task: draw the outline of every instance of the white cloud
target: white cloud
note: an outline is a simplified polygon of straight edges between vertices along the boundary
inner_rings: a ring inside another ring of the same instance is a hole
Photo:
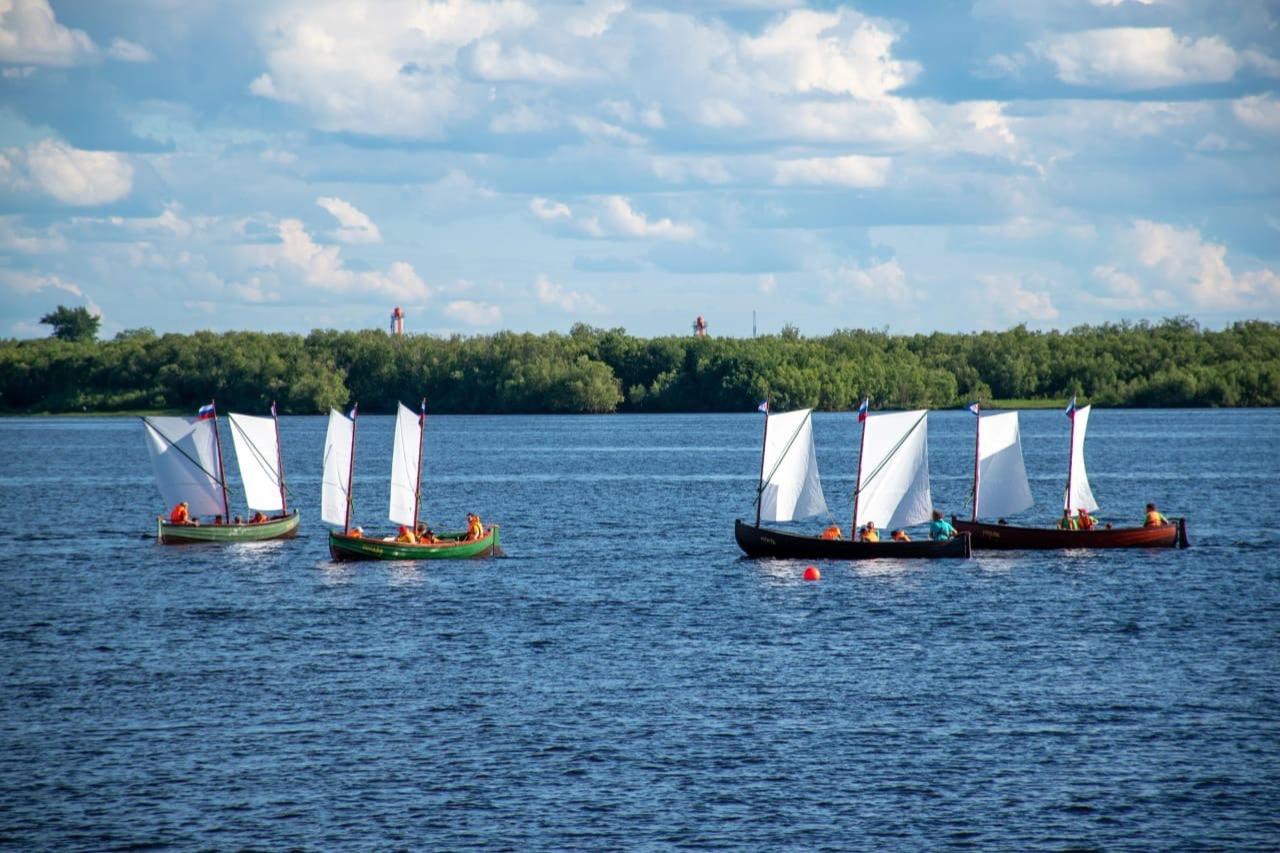
[[[1101,265],[1094,268],[1093,277],[1104,285],[1110,293],[1117,297],[1134,298],[1141,297],[1143,289],[1141,283],[1133,276],[1108,265]]]
[[[1059,316],[1059,311],[1054,305],[1051,297],[1047,292],[1031,290],[1024,286],[1023,281],[1017,276],[1001,274],[999,275],[983,275],[978,277],[983,286],[983,296],[988,306],[996,310],[1007,320],[1012,322],[1053,320]]]
[[[297,219],[284,219],[277,224],[280,244],[257,248],[249,253],[267,266],[298,271],[304,282],[324,290],[337,293],[377,293],[407,302],[424,302],[430,294],[430,289],[418,276],[411,265],[402,261],[393,262],[385,273],[373,271],[353,271],[346,266],[339,247],[318,245]]]
[[[674,221],[666,217],[651,221],[645,214],[634,209],[628,199],[622,196],[612,195],[590,200],[588,207],[592,212],[588,214],[577,214],[566,204],[542,198],[534,198],[530,203],[530,209],[537,218],[545,222],[555,223],[579,235],[601,238],[641,238],[682,241],[692,239],[697,233],[692,226]]]
[[[905,273],[895,258],[864,269],[855,265],[844,266],[824,276],[836,286],[829,292],[829,301],[836,303],[851,294],[863,301],[870,300],[904,303],[917,299],[917,294],[907,285]]]
[[[121,38],[115,38],[111,43],[107,51],[108,56],[119,61],[140,63],[152,61],[154,57],[145,47]]]
[[[1252,48],[1244,50],[1241,54],[1244,62],[1256,69],[1261,74],[1271,77],[1280,77],[1280,61],[1257,49]]]
[[[1195,38],[1177,35],[1168,27],[1137,28],[1137,26],[1083,31],[1054,36],[1031,45],[1032,50],[1053,64],[1059,79],[1070,84],[1097,86],[1114,86],[1125,89],[1143,89],[1177,85],[1228,81],[1241,66],[1241,57],[1218,35]]]
[[[766,295],[770,295],[776,292],[777,284],[776,276],[772,274],[763,274],[758,277],[757,282],[757,288],[760,293]]]
[[[535,282],[535,293],[539,302],[545,305],[553,306],[568,314],[589,313],[600,313],[605,310],[603,305],[590,295],[581,292],[568,290],[559,285],[552,282],[544,275],[539,274]]]
[[[65,252],[70,244],[56,225],[42,231],[37,231],[22,227],[20,216],[0,216],[0,249],[27,254],[41,254]]]
[[[0,182],[6,183],[13,189],[29,189],[33,187],[69,206],[96,206],[116,201],[128,195],[132,189],[133,167],[123,155],[111,152],[81,150],[55,139],[45,139],[25,149],[7,149],[0,157]]]
[[[566,29],[574,35],[584,38],[595,38],[604,34],[609,28],[614,18],[628,6],[620,0],[589,0],[581,11],[570,15],[565,22]]]
[[[1234,101],[1232,105],[1233,112],[1240,122],[1254,129],[1273,133],[1280,132],[1280,104],[1270,92],[1263,94],[1243,97]]]
[[[556,122],[530,108],[524,104],[518,104],[509,111],[495,116],[489,121],[489,127],[492,132],[500,134],[525,134],[541,132],[555,126]]]
[[[471,326],[493,326],[502,322],[502,313],[499,307],[483,302],[467,300],[455,300],[448,303],[444,310],[446,315],[452,318]]]
[[[352,244],[382,243],[382,236],[378,228],[367,215],[345,200],[335,197],[318,197],[315,203],[330,213],[341,225],[335,235],[340,242]]]
[[[733,176],[722,158],[713,156],[704,157],[688,156],[655,156],[650,162],[650,167],[654,175],[663,180],[679,184],[698,182],[714,185],[728,184],[733,181]]]
[[[486,40],[477,44],[472,53],[472,69],[477,76],[490,81],[528,81],[548,83],[562,83],[588,77],[585,71],[571,66],[547,54],[529,50],[521,46],[506,47],[494,40]]]
[[[1273,306],[1280,303],[1280,277],[1272,269],[1262,268],[1237,275],[1226,263],[1226,245],[1206,242],[1196,228],[1183,228],[1147,220],[1138,220],[1133,223],[1132,238],[1138,263],[1158,276],[1160,282],[1171,289],[1188,295],[1202,308],[1224,310],[1252,304],[1265,303]]]
[[[28,295],[51,289],[60,290],[82,298],[87,298],[79,286],[56,275],[47,275],[4,268],[0,268],[0,286],[19,294]]]
[[[67,28],[58,22],[47,0],[0,0],[0,62],[19,63],[50,66],[68,66],[93,59],[97,50],[91,38],[82,30]]]
[[[854,188],[878,187],[886,184],[891,163],[890,158],[855,155],[837,157],[785,160],[777,163],[773,182],[778,185],[787,186],[797,185],[840,186]]]

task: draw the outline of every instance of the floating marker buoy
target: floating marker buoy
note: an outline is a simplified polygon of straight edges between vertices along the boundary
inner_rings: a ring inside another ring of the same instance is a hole
[[[814,566],[809,566],[804,570],[803,577],[804,581],[819,581],[821,578],[821,572]]]

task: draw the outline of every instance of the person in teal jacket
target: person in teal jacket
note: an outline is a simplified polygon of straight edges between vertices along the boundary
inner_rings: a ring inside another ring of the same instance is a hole
[[[941,510],[934,509],[932,513],[932,519],[929,530],[930,539],[935,540],[948,540],[954,537],[958,531],[947,521],[943,517]]]

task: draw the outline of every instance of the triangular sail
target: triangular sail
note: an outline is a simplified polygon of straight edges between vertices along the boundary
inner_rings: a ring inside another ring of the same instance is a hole
[[[1090,512],[1096,511],[1098,506],[1093,496],[1086,472],[1084,456],[1084,443],[1091,406],[1085,406],[1074,410],[1073,418],[1071,457],[1069,468],[1069,479],[1064,502],[1064,509],[1075,513],[1082,508]]]
[[[1034,502],[1028,482],[1020,440],[1019,416],[1017,412],[1006,412],[982,417],[979,424],[978,443],[978,492],[975,513],[983,517],[997,517],[1015,514],[1031,507]]]
[[[417,494],[419,486],[420,460],[422,437],[419,416],[402,404],[398,404],[395,427],[391,476],[389,519],[395,523],[410,526],[416,525]]]
[[[243,415],[232,413],[229,418],[238,465],[244,488],[248,509],[269,512],[283,511],[279,450],[274,418]]]
[[[224,511],[222,485],[217,477],[220,469],[213,419],[174,417],[149,417],[143,419],[148,447],[160,493],[168,508],[185,501],[192,517],[204,515],[221,515]]]
[[[327,523],[345,527],[347,522],[353,447],[354,421],[331,408],[325,440],[322,481],[322,520]]]
[[[929,520],[932,510],[928,463],[926,410],[870,415],[864,422],[855,526],[860,527],[870,520],[883,529],[901,528]]]
[[[760,517],[762,521],[783,522],[825,514],[828,510],[821,485],[812,433],[811,409],[767,415],[767,428],[763,459],[763,488],[760,495],[761,507]]]

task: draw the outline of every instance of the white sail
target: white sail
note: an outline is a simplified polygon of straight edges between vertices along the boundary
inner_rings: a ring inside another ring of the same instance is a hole
[[[416,524],[415,514],[420,470],[419,466],[422,438],[419,415],[414,413],[402,404],[398,404],[392,459],[389,517],[392,522],[403,525],[412,526]]]
[[[283,510],[279,449],[274,418],[242,415],[231,413],[229,419],[239,469],[249,509],[267,512],[278,512]]]
[[[322,520],[330,524],[344,526],[347,520],[348,504],[350,492],[353,445],[355,421],[331,409],[326,435],[323,462],[322,489]]]
[[[143,419],[146,428],[147,444],[161,495],[167,507],[186,501],[191,516],[221,515],[225,512],[222,486],[219,481],[220,469],[213,418],[202,420],[180,417],[149,417]]]
[[[760,517],[762,521],[778,522],[810,517],[828,512],[817,467],[816,451],[813,443],[811,409],[767,415],[767,428],[763,458],[763,475],[766,479],[761,495]]]
[[[905,527],[929,520],[933,511],[929,480],[926,410],[867,416],[864,427],[855,527],[860,527],[870,520],[885,531]]]
[[[979,424],[978,441],[978,484],[975,514],[985,517],[997,517],[1015,514],[1031,507],[1034,502],[1027,479],[1021,445],[1018,412],[1009,412],[982,417]]]
[[[1074,410],[1073,419],[1071,457],[1069,469],[1069,479],[1064,502],[1064,509],[1070,510],[1074,514],[1082,508],[1092,512],[1099,508],[1093,496],[1087,477],[1084,458],[1084,443],[1091,406],[1085,406]]]

